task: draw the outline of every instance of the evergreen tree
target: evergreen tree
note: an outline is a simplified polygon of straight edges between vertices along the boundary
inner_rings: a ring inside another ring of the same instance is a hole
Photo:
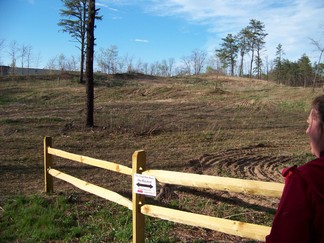
[[[84,82],[83,81],[83,75],[85,55],[86,39],[86,28],[88,16],[88,0],[62,0],[63,4],[64,2],[65,9],[60,9],[60,16],[63,18],[59,21],[58,25],[62,27],[62,31],[70,34],[74,41],[80,43],[77,47],[80,51],[80,83]],[[101,20],[103,16],[98,16],[98,10],[96,10],[95,17],[97,20]]]
[[[312,79],[314,75],[314,73],[309,57],[305,54],[303,54],[301,58],[296,62],[292,62],[286,59],[281,60],[280,75],[280,80],[282,84],[293,86],[304,86],[304,87],[308,86],[312,84]],[[273,70],[273,71],[276,76],[277,73],[279,68],[278,67]],[[277,53],[279,53],[280,48],[279,47]]]
[[[310,59],[309,58],[306,54],[303,54],[301,58],[297,61],[299,72],[299,77],[300,85],[302,85],[305,87],[312,82],[313,72]]]
[[[249,44],[248,39],[249,41],[249,35],[250,37],[251,33],[247,27],[245,28],[243,28],[239,33],[237,37],[238,41],[238,49],[240,56],[240,57],[239,76],[243,76],[243,72],[244,58],[245,54],[249,51]]]
[[[282,79],[282,57],[285,53],[284,52],[281,44],[277,44],[279,45],[276,48],[276,57],[274,61],[275,66],[274,69],[276,81],[280,84]]]
[[[261,55],[261,52],[264,47],[265,43],[264,39],[268,34],[264,31],[265,26],[262,22],[254,19],[251,19],[248,27],[247,27],[250,33],[249,36],[249,49],[251,53],[250,72],[250,77],[251,79],[253,70],[257,72],[257,76],[260,80],[261,77],[262,63]],[[254,61],[256,65],[254,69],[253,68],[253,63]]]
[[[223,68],[227,68],[230,64],[231,76],[234,76],[234,70],[237,56],[238,50],[237,38],[231,34],[227,34],[226,38],[221,39],[224,41],[220,44],[221,46],[221,48],[216,50],[216,54],[217,56],[220,60],[222,62]]]
[[[298,75],[298,66],[296,62],[292,62],[287,59],[284,59],[282,62],[282,76],[283,84],[293,86],[297,86],[298,84],[296,78]]]
[[[96,13],[95,4],[95,0],[89,0],[88,12],[87,29],[87,36],[86,59],[86,83],[87,103],[86,126],[89,127],[93,127],[94,125],[94,120],[93,116],[94,110],[94,86],[93,69],[94,47],[94,37],[95,19]]]

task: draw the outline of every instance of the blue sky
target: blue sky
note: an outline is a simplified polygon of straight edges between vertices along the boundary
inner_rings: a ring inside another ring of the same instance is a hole
[[[103,17],[102,21],[96,23],[97,27],[95,31],[96,39],[96,53],[101,48],[107,49],[112,45],[117,45],[120,56],[128,55],[135,60],[151,63],[165,59],[173,58],[179,63],[184,56],[189,56],[194,49],[206,50],[211,56],[227,34],[237,34],[240,30],[248,25],[250,19],[257,19],[265,24],[266,38],[266,50],[262,56],[268,56],[270,60],[274,58],[277,44],[281,43],[285,52],[284,58],[294,61],[298,60],[305,52],[313,62],[317,60],[319,54],[311,44],[309,38],[319,41],[324,45],[324,0],[201,0],[96,0],[97,7],[101,8],[100,13]],[[10,64],[8,49],[12,41],[16,41],[18,45],[32,45],[32,65],[41,68],[45,67],[50,59],[63,53],[68,58],[72,55],[79,58],[79,51],[67,33],[59,32],[60,28],[57,24],[60,18],[58,10],[64,7],[60,0],[0,0],[0,40],[5,39],[5,48],[0,48],[0,63],[6,65]]]

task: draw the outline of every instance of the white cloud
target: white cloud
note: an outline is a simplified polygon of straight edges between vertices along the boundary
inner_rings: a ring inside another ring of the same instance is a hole
[[[265,24],[265,30],[268,35],[266,38],[266,47],[269,57],[273,58],[276,46],[281,43],[289,59],[295,59],[300,57],[304,53],[311,55],[310,51],[311,47],[308,39],[309,37],[317,39],[320,37],[318,30],[320,23],[324,23],[323,15],[324,9],[324,2],[316,0],[289,0],[285,1],[279,0],[246,0],[242,1],[232,0],[199,0],[163,0],[165,1],[151,0],[145,7],[145,11],[161,16],[172,16],[203,25],[209,33],[209,40],[205,42],[209,49],[213,39],[215,47],[228,33],[236,34],[249,24],[250,19],[257,19]]]
[[[107,5],[107,4],[99,2],[97,2],[96,5],[98,7],[102,7],[107,9],[111,11],[118,12],[118,9],[112,8]]]
[[[148,43],[149,41],[145,39],[134,39],[135,43],[136,42]]]

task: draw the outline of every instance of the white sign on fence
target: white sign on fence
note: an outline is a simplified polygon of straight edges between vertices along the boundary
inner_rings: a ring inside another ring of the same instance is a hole
[[[134,190],[137,194],[141,194],[151,196],[156,196],[156,178],[152,176],[150,176],[139,174],[134,174]]]

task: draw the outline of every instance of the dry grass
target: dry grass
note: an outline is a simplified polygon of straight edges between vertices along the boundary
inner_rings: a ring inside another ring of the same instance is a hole
[[[281,86],[265,81],[212,76],[158,79],[151,77],[122,78],[110,77],[109,79],[101,78],[95,88],[95,129],[84,129],[85,115],[85,87],[70,80],[40,80],[20,81],[14,80],[0,81],[0,159],[0,180],[8,182],[0,184],[0,200],[18,194],[33,194],[41,193],[43,189],[42,161],[43,153],[43,136],[49,136],[53,138],[54,147],[75,153],[116,162],[130,166],[131,156],[134,151],[140,149],[146,150],[149,168],[160,169],[274,181],[282,181],[279,169],[296,162],[304,162],[308,157],[308,142],[304,133],[309,103],[320,91],[313,93],[310,89]],[[187,210],[196,211],[206,214],[252,222],[270,224],[273,212],[278,201],[273,199],[251,198],[222,192],[196,191],[176,187],[171,189],[170,195],[163,198],[159,203],[170,203]],[[122,193],[130,195],[130,179],[121,176],[61,160],[56,160],[57,166],[79,177]],[[228,239],[222,234],[199,229],[200,238],[184,226],[175,225],[175,234],[179,234],[180,240],[191,240],[196,237],[200,239]],[[64,183],[56,181],[54,186],[58,192],[81,192]]]

